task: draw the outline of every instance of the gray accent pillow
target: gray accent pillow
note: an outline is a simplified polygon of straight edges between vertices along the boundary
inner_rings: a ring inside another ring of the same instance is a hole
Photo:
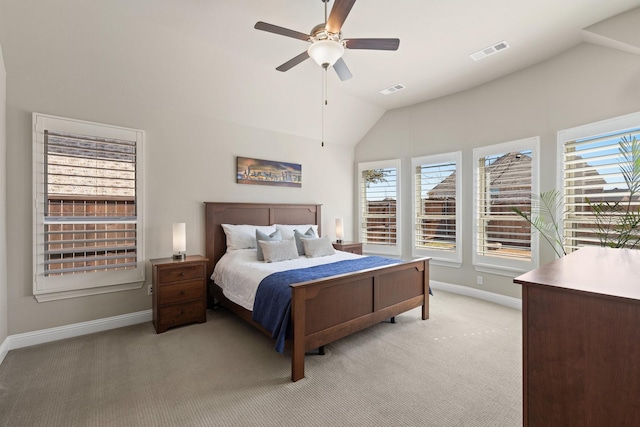
[[[282,239],[280,230],[277,230],[270,234],[265,233],[257,229],[256,230],[256,240],[259,244],[260,241],[281,241]],[[257,246],[257,261],[264,261],[264,257],[263,253],[262,248],[258,243]]]
[[[328,236],[325,236],[321,238],[301,238],[304,248],[304,252],[307,257],[319,257],[331,255],[335,254],[335,250]]]
[[[266,262],[277,262],[297,258],[298,256],[297,248],[293,239],[288,240],[274,241],[259,241],[258,244],[262,248],[264,260]]]
[[[318,237],[312,227],[310,227],[303,235],[298,229],[294,230],[294,236],[295,242],[297,249],[299,255],[305,255],[304,248],[304,247],[301,240],[303,238],[316,238]]]

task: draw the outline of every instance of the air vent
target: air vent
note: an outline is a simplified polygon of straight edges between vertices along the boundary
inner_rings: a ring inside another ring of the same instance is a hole
[[[388,95],[404,89],[405,89],[405,86],[401,84],[397,84],[390,87],[380,91],[380,93],[384,95]]]
[[[485,58],[498,52],[506,49],[510,47],[506,41],[502,41],[493,45],[471,54],[470,56],[473,60],[477,61]]]

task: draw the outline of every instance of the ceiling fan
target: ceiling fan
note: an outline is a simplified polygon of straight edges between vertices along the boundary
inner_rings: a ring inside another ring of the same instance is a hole
[[[329,0],[321,0],[325,7],[325,19],[324,23],[317,25],[307,34],[260,21],[255,24],[254,28],[260,30],[294,38],[311,43],[310,48],[276,68],[276,70],[284,72],[299,64],[310,57],[323,68],[333,67],[341,81],[349,79],[353,76],[342,58],[345,49],[397,50],[399,45],[399,39],[395,38],[343,38],[341,28],[356,0],[336,0],[327,19],[327,4]]]

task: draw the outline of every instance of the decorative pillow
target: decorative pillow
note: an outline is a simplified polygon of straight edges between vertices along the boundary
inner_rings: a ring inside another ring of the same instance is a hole
[[[298,230],[294,230],[294,236],[295,242],[297,249],[299,255],[305,255],[304,248],[303,244],[301,240],[303,238],[318,238],[317,234],[314,232],[313,228],[309,227],[309,228],[304,234]]]
[[[221,224],[226,235],[227,250],[233,250],[253,248],[257,248],[256,231],[257,229],[266,234],[270,234],[277,230],[272,226],[239,225],[226,224]]]
[[[328,236],[320,238],[301,238],[304,248],[304,252],[307,257],[319,257],[331,255],[335,254],[335,249],[334,249]]]
[[[318,225],[313,224],[297,225],[275,224],[276,229],[279,229],[281,232],[283,240],[290,239],[294,238],[294,231],[297,230],[304,233],[311,227],[314,231],[316,236],[319,236],[318,229]]]
[[[265,263],[266,262],[277,262],[297,258],[298,254],[294,240],[290,239],[291,240],[271,241],[259,241],[258,243],[262,250]]]
[[[259,230],[256,230],[256,234],[255,236],[258,243],[257,248],[257,261],[263,261],[264,259],[262,248],[259,244],[260,241],[281,241],[282,239],[281,234],[279,230],[277,230],[270,234],[266,234]]]

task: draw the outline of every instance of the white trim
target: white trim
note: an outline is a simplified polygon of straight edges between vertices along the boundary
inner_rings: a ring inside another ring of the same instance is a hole
[[[523,150],[531,150],[531,194],[539,194],[540,158],[540,137],[536,136],[477,148],[473,149],[473,200],[472,213],[473,217],[472,236],[472,265],[477,268],[492,268],[496,271],[505,270],[504,275],[508,275],[512,272],[525,273],[539,266],[539,234],[532,231],[530,239],[531,243],[531,257],[530,261],[502,258],[478,254],[478,225],[479,221],[478,194],[480,186],[478,164],[480,158],[493,155]]]
[[[412,219],[411,225],[412,235],[412,257],[421,257],[426,256],[431,257],[433,262],[437,261],[446,266],[460,267],[462,263],[462,214],[463,210],[462,189],[463,172],[462,157],[462,151],[453,152],[412,158],[412,164],[411,197]],[[416,168],[425,164],[436,164],[453,161],[456,165],[454,173],[456,174],[455,190],[456,214],[455,212],[456,230],[455,235],[456,249],[452,252],[448,252],[430,249],[416,248]]]
[[[358,212],[357,231],[358,241],[364,242],[362,234],[362,212],[363,188],[362,173],[364,170],[394,168],[396,169],[396,184],[395,188],[396,212],[396,244],[392,246],[390,245],[379,245],[363,243],[363,252],[379,255],[396,256],[401,256],[402,250],[402,225],[401,174],[401,159],[392,159],[390,160],[364,162],[358,163]]]
[[[503,295],[477,289],[469,287],[430,280],[430,286],[434,289],[472,297],[501,305],[520,310],[522,310],[522,300],[518,298]]]
[[[84,322],[57,327],[13,335],[8,336],[0,347],[0,364],[8,351],[16,349],[45,343],[104,331],[123,327],[152,321],[152,310],[146,310],[137,312]]]
[[[133,289],[141,286],[145,279],[144,230],[144,187],[143,183],[144,163],[144,131],[135,129],[48,115],[32,112],[32,151],[33,177],[32,181],[33,207],[32,211],[33,241],[33,294],[39,302],[105,293],[104,287],[113,286],[111,292]],[[136,217],[136,229],[137,265],[134,269],[104,271],[99,274],[87,274],[52,276],[46,276],[44,270],[44,195],[43,190],[45,171],[43,161],[45,128],[73,133],[134,141],[136,148],[136,208],[138,213]]]

